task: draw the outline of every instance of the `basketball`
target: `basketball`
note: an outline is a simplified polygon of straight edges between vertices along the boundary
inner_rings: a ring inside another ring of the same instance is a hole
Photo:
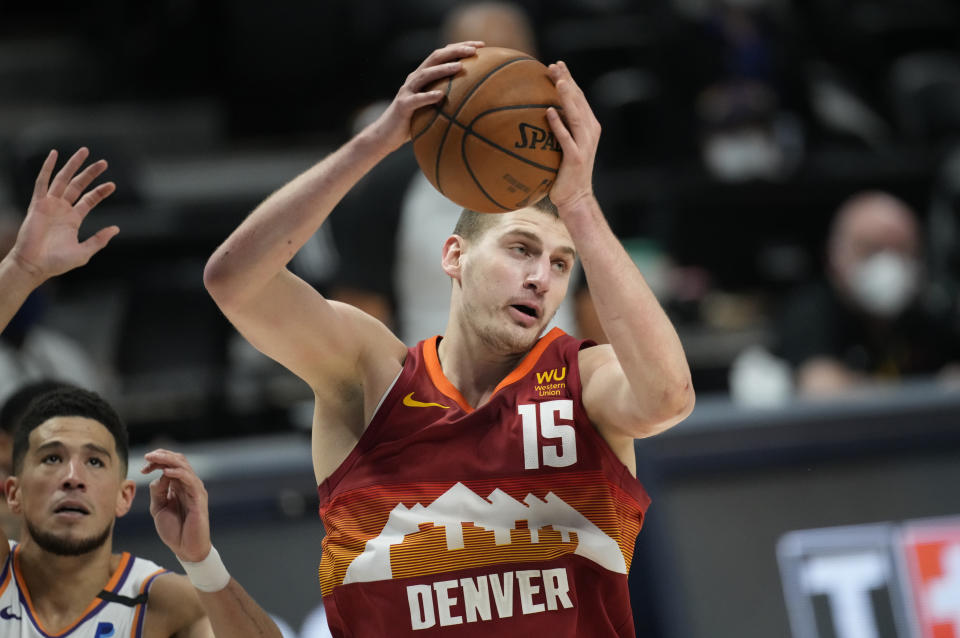
[[[548,193],[556,177],[562,156],[561,148],[546,119],[546,108],[553,106],[559,109],[559,99],[545,65],[529,55],[515,50],[497,47],[482,47],[471,57],[462,59],[462,68],[456,75],[441,79],[423,90],[443,90],[446,96],[435,105],[421,108],[411,118],[411,134],[413,147],[419,166],[432,185],[454,203],[477,212],[502,213],[533,205]]]

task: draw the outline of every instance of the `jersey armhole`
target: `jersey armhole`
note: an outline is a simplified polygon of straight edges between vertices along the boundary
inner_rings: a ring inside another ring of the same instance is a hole
[[[610,447],[588,415],[583,402],[579,362],[579,352],[584,349],[598,345],[594,341],[590,340],[575,341],[577,347],[573,348],[567,346],[569,354],[567,358],[573,374],[570,375],[571,382],[577,384],[573,389],[575,412],[580,414],[588,427],[584,428],[584,436],[592,438],[612,468],[616,468],[619,475],[618,487],[629,494],[646,510],[651,500],[639,479],[632,474],[629,469]]]
[[[3,568],[0,571],[0,596],[4,593],[12,580],[12,567],[14,551],[17,543],[11,539],[8,539],[8,543],[9,549],[7,558],[4,562]]]
[[[321,508],[330,497],[342,478],[360,459],[367,450],[375,443],[380,430],[384,427],[386,420],[382,415],[388,413],[398,398],[396,390],[402,378],[412,375],[411,367],[415,367],[415,358],[408,353],[401,369],[385,391],[358,441],[348,455],[339,466],[318,485],[318,495]]]

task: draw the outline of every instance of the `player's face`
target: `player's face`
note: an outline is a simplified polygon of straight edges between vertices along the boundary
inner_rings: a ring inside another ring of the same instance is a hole
[[[29,438],[29,447],[18,475],[9,479],[7,485],[11,509],[23,517],[26,536],[45,550],[58,555],[81,555],[102,547],[110,537],[115,518],[126,513],[132,501],[135,487],[122,476],[122,462],[117,453],[114,439],[108,429],[94,419],[75,417],[53,417],[33,430]]]
[[[487,229],[465,250],[462,274],[464,321],[471,325],[476,334],[497,353],[516,353],[529,349],[547,326],[565,296],[575,259],[574,244],[565,226],[559,219],[533,208],[527,208],[511,213],[503,214],[495,225]]]

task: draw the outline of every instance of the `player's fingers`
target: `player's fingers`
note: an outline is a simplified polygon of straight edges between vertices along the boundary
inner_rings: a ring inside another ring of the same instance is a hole
[[[90,211],[115,191],[117,186],[112,182],[107,182],[100,185],[88,192],[75,204],[74,209],[80,216],[82,220]]]
[[[184,480],[192,480],[197,478],[195,474],[189,468],[172,466],[170,467],[164,467],[162,470],[164,476],[175,479]]]
[[[80,147],[68,160],[60,170],[54,177],[47,192],[54,197],[61,197],[76,172],[89,155],[89,150],[85,147]]]
[[[180,492],[178,485],[175,481],[170,481],[167,486],[165,498],[169,504],[174,504],[180,512],[184,508],[180,498]]]
[[[579,142],[593,144],[599,139],[601,127],[584,93],[574,80],[565,63],[561,61],[556,64],[561,70],[561,78],[557,84],[558,92],[565,107],[564,112],[568,124],[572,132],[577,138]]]
[[[584,97],[580,94],[574,94],[574,88],[565,80],[558,83],[558,91],[561,95],[561,101],[564,106],[564,121],[571,134],[580,146],[587,148],[595,147],[599,139],[601,128],[598,120]]]
[[[444,91],[435,90],[422,93],[416,93],[405,98],[402,103],[405,110],[412,112],[422,107],[440,102],[444,97]]]
[[[206,491],[202,481],[188,468],[168,467],[163,469],[163,476],[172,481],[177,481],[184,494],[192,499],[200,499],[204,497]]]
[[[119,233],[119,226],[114,225],[102,229],[80,244],[85,249],[86,255],[86,259],[88,260],[107,245],[110,240]]]
[[[207,510],[208,497],[203,483],[191,473],[180,469],[166,468],[163,476],[169,480],[169,490],[171,494],[168,498],[176,501],[183,515],[190,511],[203,512]]]
[[[484,46],[483,41],[464,41],[449,44],[432,52],[418,68],[423,68],[436,65],[454,59],[468,57],[474,55],[477,49]]]
[[[148,473],[157,470],[162,470],[170,464],[163,462],[169,459],[169,455],[175,454],[171,452],[160,448],[147,452],[143,457],[147,464],[141,471],[144,473]]]
[[[158,448],[144,454],[144,458],[149,461],[152,459],[158,458],[171,453],[170,451],[162,448]]]
[[[459,60],[445,63],[420,69],[410,75],[407,86],[413,92],[419,92],[426,86],[433,82],[442,78],[456,74],[462,68],[462,64]]]
[[[101,174],[105,171],[108,166],[106,160],[102,159],[88,166],[79,174],[71,180],[64,192],[64,199],[73,204],[93,181]]]
[[[162,476],[150,482],[149,486],[150,500],[150,510],[152,516],[165,507],[168,501],[168,495],[169,479]]]
[[[563,103],[566,111],[581,110],[586,103],[586,96],[574,80],[564,62],[560,61],[549,65],[548,69],[548,73],[556,88],[560,99]]]
[[[556,87],[560,100],[564,107],[564,112],[566,123],[570,129],[576,130],[582,122],[581,105],[581,101],[577,99],[575,90],[568,79],[564,78],[557,81]]]
[[[572,151],[576,143],[565,122],[555,107],[549,107],[546,112],[547,118],[555,137],[560,144],[565,156]]]
[[[33,198],[40,199],[46,196],[52,171],[55,166],[58,154],[57,150],[53,149],[48,154],[42,166],[35,183]]]
[[[144,455],[145,460],[151,463],[155,463],[159,469],[164,469],[167,467],[176,466],[190,468],[192,469],[185,455],[181,453],[171,451],[165,449],[159,448],[149,452]]]
[[[583,92],[570,72],[569,69],[564,61],[561,60],[556,63],[561,70],[563,78],[570,83],[570,85],[576,94],[585,97]]]

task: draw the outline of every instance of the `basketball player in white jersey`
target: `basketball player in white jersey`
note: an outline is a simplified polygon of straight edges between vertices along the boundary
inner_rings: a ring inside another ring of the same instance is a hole
[[[210,540],[206,491],[184,456],[161,449],[146,454],[145,474],[159,469],[163,474],[150,485],[150,510],[161,538],[179,559],[189,577],[169,572],[151,561],[112,551],[112,535],[116,517],[126,514],[134,500],[135,484],[126,478],[128,449],[126,428],[112,408],[95,393],[69,387],[49,392],[35,399],[20,418],[14,438],[13,474],[3,484],[11,510],[23,521],[20,543],[0,538],[0,638],[95,638],[244,637],[282,636],[274,623],[227,572]]]

